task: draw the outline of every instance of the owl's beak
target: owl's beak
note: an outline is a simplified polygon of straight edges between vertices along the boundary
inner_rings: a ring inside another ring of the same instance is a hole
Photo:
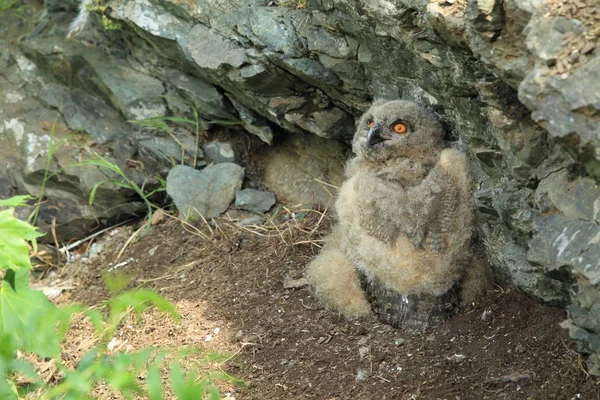
[[[382,136],[383,128],[384,128],[382,124],[376,123],[369,131],[367,137],[367,147],[371,147],[377,144],[386,140],[387,139]]]

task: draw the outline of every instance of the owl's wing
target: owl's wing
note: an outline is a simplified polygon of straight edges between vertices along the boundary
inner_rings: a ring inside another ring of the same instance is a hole
[[[424,246],[437,251],[445,249],[453,239],[460,240],[467,234],[472,216],[472,208],[470,190],[470,183],[467,160],[465,155],[454,149],[446,149],[441,153],[440,160],[430,175],[431,180],[438,183],[440,190],[432,196],[432,206],[430,210],[429,222],[425,235]]]

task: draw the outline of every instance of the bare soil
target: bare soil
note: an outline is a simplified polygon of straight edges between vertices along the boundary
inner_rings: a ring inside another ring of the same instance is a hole
[[[223,385],[222,390],[229,398],[252,399],[600,399],[599,379],[587,375],[584,362],[566,332],[557,325],[566,318],[564,310],[543,306],[509,289],[496,287],[481,302],[461,311],[446,323],[419,335],[411,335],[381,324],[374,318],[350,321],[322,308],[302,281],[304,267],[318,252],[319,237],[329,229],[329,219],[318,212],[311,212],[301,221],[282,211],[276,223],[243,229],[227,218],[220,218],[211,228],[201,223],[196,231],[171,218],[137,235],[117,261],[117,254],[134,231],[133,227],[114,228],[91,246],[85,245],[67,266],[48,274],[40,284],[72,287],[63,291],[57,301],[62,304],[74,301],[95,305],[110,297],[102,276],[108,273],[128,274],[132,279],[130,287],[149,287],[174,302],[182,316],[180,324],[157,312],[149,312],[138,324],[125,324],[115,335],[117,349],[126,351],[152,345],[177,347],[201,345],[212,351],[223,351],[234,355],[222,368],[244,380],[243,386]],[[66,345],[74,359],[88,346],[91,328],[78,323]],[[104,399],[115,398],[101,391],[97,395]]]

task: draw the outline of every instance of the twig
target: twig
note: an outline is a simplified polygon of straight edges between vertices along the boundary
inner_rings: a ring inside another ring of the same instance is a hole
[[[204,223],[208,228],[210,232],[211,236],[214,236],[214,232],[212,228],[208,222],[202,214],[201,214],[196,210],[200,216]]]
[[[304,304],[303,299],[299,299],[302,306],[307,309],[311,310],[315,310],[317,309],[308,306]]]
[[[133,259],[132,257],[127,260],[117,264],[108,268],[108,272],[114,271],[115,270],[120,267],[124,266],[134,261],[134,257]]]
[[[148,219],[146,223],[145,223],[132,234],[128,239],[120,250],[115,259],[117,262],[122,255],[125,250],[128,246],[138,234],[140,232],[147,227],[150,221]]]
[[[167,213],[163,214],[167,216],[170,218],[180,222],[187,228],[188,228],[192,230],[199,236],[208,241],[210,241],[210,237],[205,234],[196,227],[188,222],[180,218],[174,216]]]
[[[67,246],[64,246],[58,250],[61,254],[69,251],[77,247],[91,239],[92,239],[110,230],[128,223],[134,220],[134,218],[127,220],[111,226],[103,229],[87,237],[77,241]]]
[[[317,182],[322,184],[339,190],[339,187],[326,182],[320,180],[316,178],[312,178]]]

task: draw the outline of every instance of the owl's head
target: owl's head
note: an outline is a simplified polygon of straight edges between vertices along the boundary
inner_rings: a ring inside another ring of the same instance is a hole
[[[442,145],[442,130],[441,126],[432,113],[413,103],[402,100],[384,101],[378,100],[371,107],[361,118],[352,143],[353,151],[360,157],[381,161],[397,157],[410,157],[420,154],[437,153]]]

